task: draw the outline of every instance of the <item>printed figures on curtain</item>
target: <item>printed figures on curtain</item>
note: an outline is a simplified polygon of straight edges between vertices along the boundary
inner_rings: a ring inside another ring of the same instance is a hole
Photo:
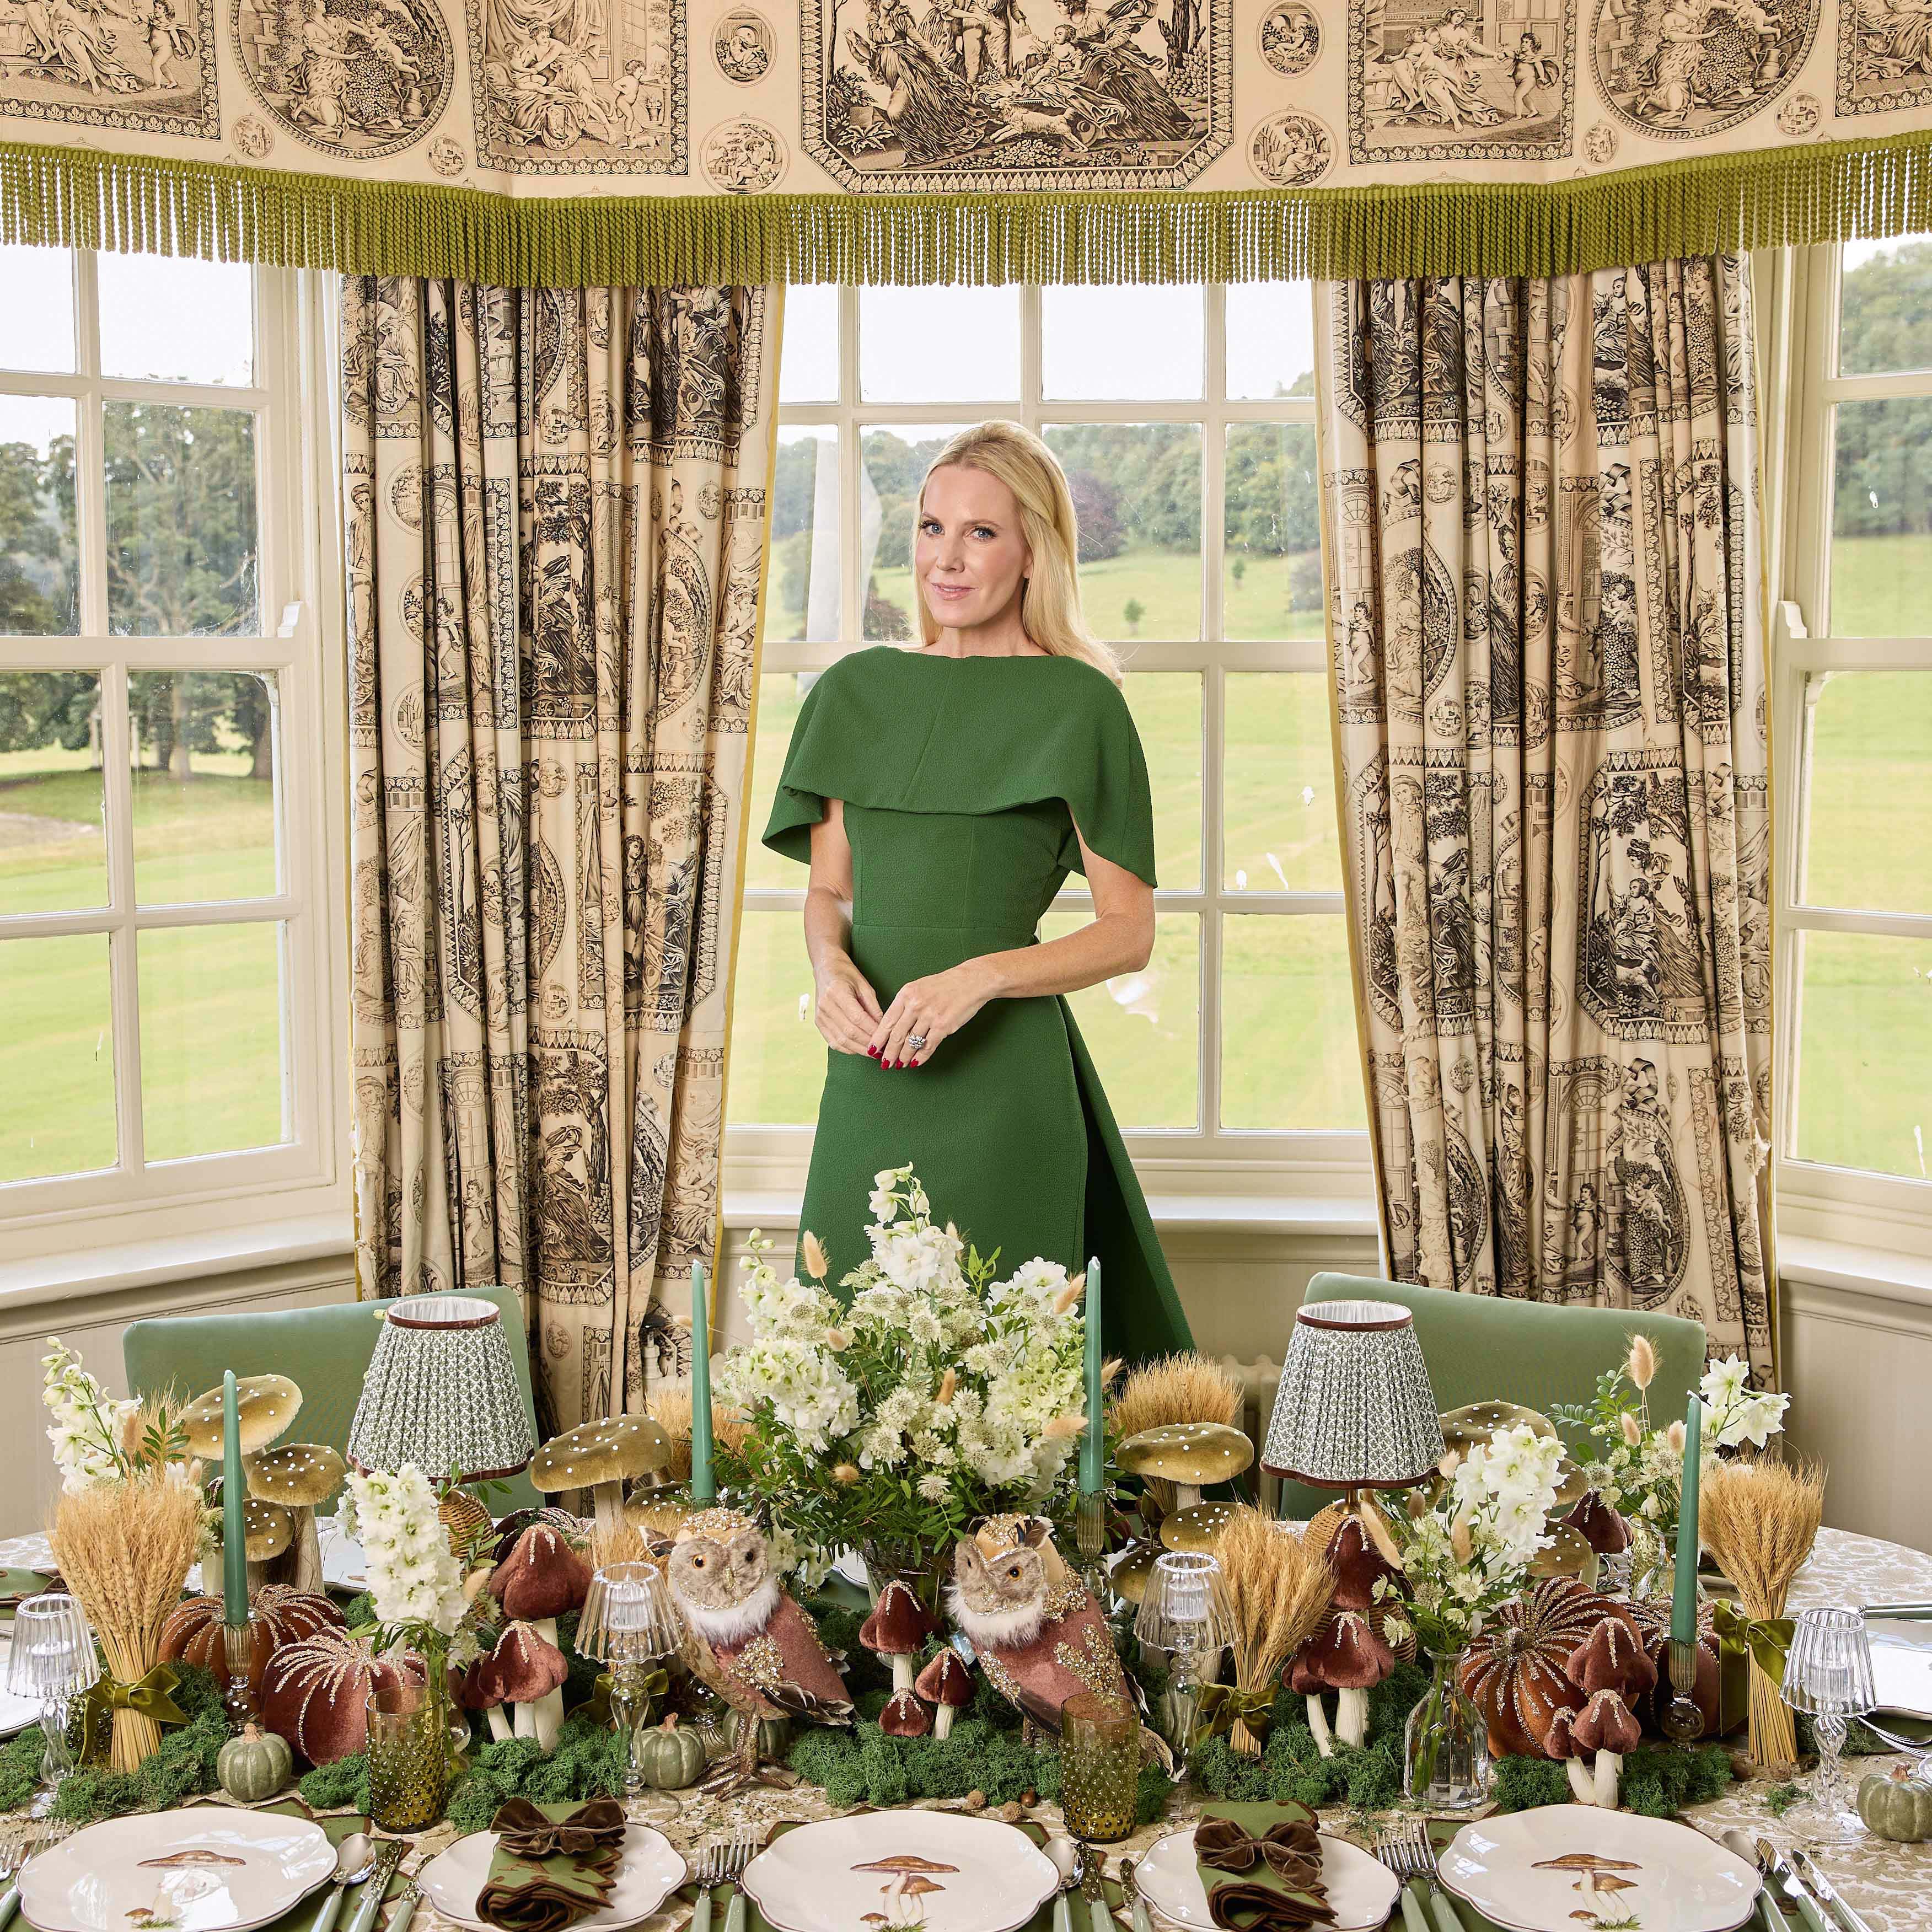
[[[1809,53],[1819,22],[1820,0],[1597,0],[1592,42],[1597,82],[1614,112],[1641,131],[1657,138],[1684,140],[1720,132],[1759,112],[1784,92]]]
[[[688,84],[685,0],[467,0],[473,110],[480,164],[508,172],[559,174],[682,173],[687,166]]]
[[[844,187],[860,191],[1177,188],[1187,184],[1230,145],[1232,121],[1232,0],[801,0],[806,149]]]
[[[1839,0],[1836,110],[1842,116],[1883,112],[1932,104],[1932,10],[1917,0]]]
[[[662,1304],[687,1306],[691,1261],[710,1251],[717,1196],[728,960],[745,774],[775,352],[764,289],[526,291],[367,278],[346,283],[344,309],[346,532],[352,671],[355,1160],[361,1281],[374,1294],[500,1281],[525,1291],[547,1413],[558,1425],[638,1403],[652,1380],[682,1372],[688,1340]]]
[[[435,0],[232,0],[232,29],[234,55],[260,102],[284,128],[308,146],[344,158],[373,160],[414,144],[439,119],[449,98],[454,65],[454,49]]]
[[[1771,1367],[1758,1180],[1769,1136],[1769,839],[1748,290],[1738,261],[1672,262],[1552,281],[1478,280],[1329,284],[1325,293],[1334,652],[1346,794],[1343,832],[1364,995],[1376,1138],[1392,1261],[1400,1276],[1439,1286],[1685,1313],[1705,1322],[1714,1347]]]
[[[221,123],[218,100],[214,0],[14,0],[0,10],[0,113],[33,121],[78,123],[142,132],[220,139]],[[30,130],[15,129],[10,139],[37,139]]]

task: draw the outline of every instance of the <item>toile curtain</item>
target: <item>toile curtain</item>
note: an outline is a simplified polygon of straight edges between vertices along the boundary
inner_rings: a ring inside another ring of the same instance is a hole
[[[1322,285],[1324,500],[1330,554],[1333,662],[1347,891],[1388,1255],[1398,1277],[1442,1288],[1677,1313],[1703,1321],[1714,1352],[1744,1354],[1760,1382],[1773,1373],[1760,1192],[1770,1108],[1769,824],[1750,292],[1742,257],[1680,260],[1564,278],[1354,281]]]
[[[712,1247],[721,1149],[724,1048],[776,395],[778,293],[762,286],[525,289],[373,276],[346,280],[343,294],[345,533],[352,666],[353,1158],[361,1292],[378,1297],[500,1282],[523,1291],[545,1427],[639,1406],[651,1380],[688,1369],[688,1324],[663,1298]]]

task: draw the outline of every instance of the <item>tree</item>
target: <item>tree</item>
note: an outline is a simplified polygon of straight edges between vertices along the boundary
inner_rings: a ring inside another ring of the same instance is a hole
[[[868,640],[894,641],[910,640],[914,634],[910,620],[902,608],[882,598],[877,590],[876,579],[868,574],[862,635]]]
[[[1123,616],[1130,635],[1138,635],[1139,624],[1145,614],[1145,608],[1138,598],[1130,598],[1123,606]]]
[[[1932,398],[1898,398],[1880,402],[1841,404],[1836,412],[1833,534],[1844,536],[1924,532],[1932,529]],[[1918,241],[1874,257],[1847,271],[1843,278],[1840,335],[1842,365],[1848,374],[1932,368],[1932,242]]]
[[[1110,480],[1084,466],[1068,472],[1068,482],[1076,514],[1078,532],[1078,560],[1083,562],[1104,560],[1118,556],[1126,546],[1126,539],[1119,512],[1120,491]]]
[[[1246,557],[1238,555],[1233,559],[1231,566],[1231,574],[1236,587],[1239,588],[1244,579],[1247,567]]]

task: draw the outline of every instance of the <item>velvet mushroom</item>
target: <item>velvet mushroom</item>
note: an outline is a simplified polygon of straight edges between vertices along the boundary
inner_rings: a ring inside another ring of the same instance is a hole
[[[1380,1630],[1384,1602],[1400,1574],[1376,1549],[1360,1519],[1352,1515],[1342,1518],[1325,1547],[1325,1560],[1336,1582],[1330,1605],[1336,1623],[1353,1616],[1361,1625],[1361,1634],[1348,1633],[1334,1662],[1323,1662],[1324,1682],[1339,1691],[1334,1735],[1342,1742],[1359,1747],[1366,1738],[1367,1690],[1384,1680],[1394,1666],[1394,1654]],[[1321,1646],[1325,1633],[1318,1632],[1316,1643]]]
[[[926,1708],[913,1689],[897,1690],[882,1709],[878,1720],[881,1731],[888,1736],[910,1738],[926,1736],[932,1726]]]
[[[244,1501],[243,1520],[248,1584],[251,1595],[271,1581],[268,1566],[289,1550],[295,1538],[295,1522],[288,1511],[278,1505],[250,1497]],[[218,1518],[214,1526],[214,1542],[204,1562],[204,1575],[220,1576],[223,1562],[222,1522]]]
[[[935,1708],[933,1736],[942,1741],[949,1736],[956,1711],[970,1704],[976,1692],[972,1674],[950,1642],[943,1646],[918,1676],[914,1687],[919,1697]]]
[[[1657,1668],[1634,1630],[1622,1618],[1606,1617],[1568,1659],[1565,1671],[1577,1687],[1588,1694],[1588,1702],[1570,1722],[1570,1735],[1576,1744],[1596,1753],[1593,1768],[1594,1801],[1604,1808],[1616,1808],[1622,1756],[1637,1743],[1642,1732],[1633,1706],[1657,1683]]]
[[[528,1477],[534,1488],[547,1496],[587,1487],[592,1492],[598,1547],[617,1544],[626,1533],[624,1508],[626,1485],[632,1479],[661,1470],[671,1460],[671,1443],[662,1427],[647,1417],[626,1416],[589,1420],[543,1444],[529,1466]]]
[[[266,1374],[238,1378],[238,1432],[241,1451],[245,1458],[266,1449],[290,1426],[302,1406],[302,1394],[296,1383],[280,1375]],[[219,1385],[201,1395],[182,1412],[181,1420],[188,1454],[210,1465],[218,1464],[224,1452],[224,1388]]]
[[[1628,1526],[1622,1516],[1593,1489],[1587,1492],[1562,1520],[1566,1526],[1582,1534],[1593,1550],[1600,1556],[1618,1554],[1629,1548],[1631,1539]]]
[[[1161,1542],[1166,1550],[1178,1552],[1213,1553],[1223,1532],[1239,1514],[1241,1504],[1216,1501],[1201,1503],[1172,1511],[1162,1518],[1159,1528]]]
[[[532,1625],[536,1635],[553,1649],[558,1649],[557,1617],[583,1605],[589,1590],[591,1574],[560,1531],[548,1523],[531,1524],[490,1576],[489,1588],[508,1619]],[[553,1740],[562,1717],[561,1678],[542,1699],[545,1708],[532,1714],[531,1735],[542,1736],[546,1729]]]
[[[1574,1725],[1579,1712],[1565,1706],[1557,1710],[1545,1731],[1542,1748],[1548,1757],[1564,1763],[1574,1797],[1578,1803],[1592,1805],[1597,1803],[1594,1785],[1583,1760],[1587,1754],[1574,1736]]]
[[[269,1449],[248,1457],[244,1465],[250,1498],[286,1509],[292,1518],[293,1541],[289,1562],[288,1584],[297,1592],[317,1592],[323,1588],[322,1558],[315,1518],[315,1508],[338,1492],[346,1469],[343,1459],[333,1448],[323,1444],[292,1444]]]
[[[909,1586],[900,1579],[886,1582],[872,1611],[861,1628],[860,1642],[874,1654],[890,1660],[896,1699],[899,1694],[912,1694],[914,1682],[914,1662],[926,1640],[938,1627]]]
[[[1618,1786],[1623,1755],[1635,1748],[1642,1736],[1639,1722],[1619,1692],[1607,1689],[1593,1694],[1582,1710],[1571,1718],[1569,1728],[1575,1744],[1595,1754],[1593,1770],[1593,1801],[1601,1808],[1614,1810],[1618,1804]]]
[[[1163,1511],[1190,1509],[1201,1503],[1203,1486],[1231,1480],[1246,1470],[1253,1461],[1253,1447],[1244,1432],[1222,1422],[1179,1422],[1158,1425],[1126,1438],[1114,1451],[1118,1467],[1160,1486],[1155,1492]]]
[[[493,1654],[486,1653],[474,1659],[460,1678],[458,1685],[459,1700],[464,1710],[484,1714],[494,1742],[506,1742],[514,1735],[511,1718],[503,1708],[507,1701]]]
[[[546,1754],[554,1750],[561,1719],[561,1690],[568,1674],[568,1664],[560,1647],[531,1624],[513,1622],[506,1626],[490,1658],[478,1663],[486,1671],[485,1687],[496,1696],[498,1712],[506,1702],[514,1708],[514,1736],[532,1739]]]
[[[1303,1690],[1309,1701],[1310,1726],[1323,1756],[1332,1755],[1325,1718],[1322,1714],[1321,1692],[1330,1688],[1340,1693],[1334,1736],[1342,1743],[1360,1746],[1366,1736],[1366,1692],[1386,1678],[1395,1665],[1394,1652],[1364,1610],[1342,1610],[1332,1612],[1291,1665],[1291,1687]]]

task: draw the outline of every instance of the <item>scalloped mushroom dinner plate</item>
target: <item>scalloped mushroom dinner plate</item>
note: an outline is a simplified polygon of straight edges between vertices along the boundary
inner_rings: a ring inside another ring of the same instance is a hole
[[[1335,1913],[1334,1932],[1365,1932],[1384,1926],[1398,1902],[1400,1887],[1395,1877],[1378,1861],[1349,1842],[1322,1834],[1323,1880],[1329,1904]],[[1136,1868],[1136,1877],[1143,1896],[1162,1918],[1192,1930],[1214,1926],[1194,1852],[1192,1828],[1171,1834],[1156,1842]]]
[[[784,1833],[749,1864],[741,1884],[770,1924],[783,1932],[898,1932],[917,1927],[926,1932],[1007,1932],[1028,1924],[1057,1888],[1060,1876],[1052,1863],[1027,1834],[998,1821],[942,1812],[886,1811],[809,1823]]]
[[[337,1852],[325,1832],[314,1822],[264,1813],[200,1807],[112,1819],[77,1832],[32,1858],[18,1877],[22,1918],[42,1932],[245,1932],[270,1924],[334,1877]]]
[[[610,1932],[637,1924],[655,1913],[688,1874],[685,1862],[664,1834],[650,1826],[633,1822],[627,1826],[622,1856],[610,1900],[604,1907],[577,1921],[572,1932]],[[470,1834],[430,1862],[417,1878],[418,1886],[438,1913],[466,1928],[484,1928],[476,1912],[476,1900],[488,1878],[498,1834],[488,1830]]]
[[[1446,1889],[1512,1932],[1736,1932],[1749,1920],[1762,1887],[1756,1869],[1692,1827],[1670,1821],[1576,1804],[1560,1804],[1464,1825],[1439,1857],[1439,1875]]]

